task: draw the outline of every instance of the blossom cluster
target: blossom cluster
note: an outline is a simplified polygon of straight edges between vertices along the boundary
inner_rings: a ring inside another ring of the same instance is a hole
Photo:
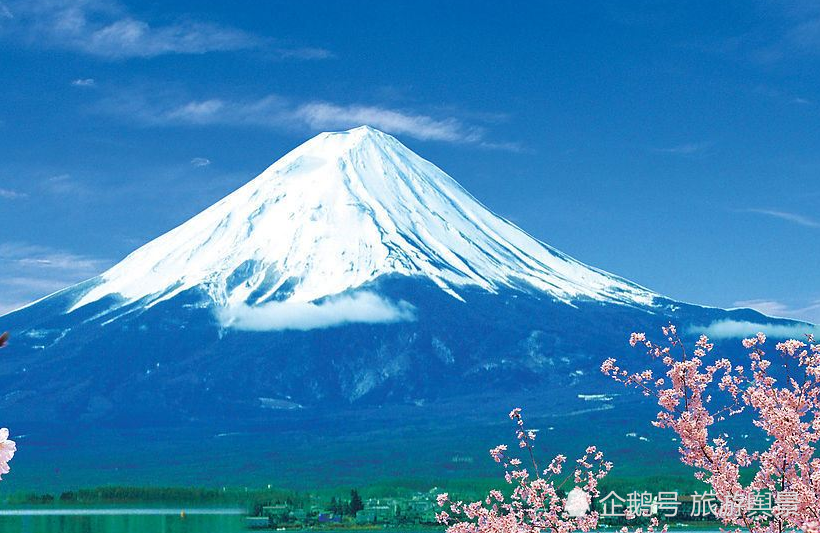
[[[735,365],[727,359],[711,357],[714,346],[706,336],[699,337],[690,353],[673,325],[662,328],[665,339],[662,345],[649,340],[644,333],[633,333],[629,338],[630,345],[643,347],[651,357],[660,360],[666,370],[663,376],[656,376],[652,370],[630,372],[621,368],[613,357],[604,361],[600,370],[617,381],[636,388],[657,400],[660,409],[653,425],[671,430],[679,436],[681,460],[696,469],[695,476],[709,485],[724,509],[733,509],[720,517],[728,525],[746,528],[752,533],[781,532],[787,529],[801,529],[808,533],[820,533],[820,460],[817,456],[817,442],[820,438],[820,347],[809,334],[806,341],[788,340],[774,346],[781,365],[774,367],[763,349],[767,340],[763,332],[743,340],[742,344],[749,352],[747,363]],[[751,412],[753,425],[764,432],[768,448],[756,450],[732,446],[731,436],[715,427],[720,421],[746,411]],[[754,512],[754,506],[743,504],[756,501],[762,490],[771,495],[775,503],[771,514]],[[755,474],[749,483],[742,483],[741,472],[749,469]],[[721,407],[714,407],[712,392],[722,395]]]
[[[13,457],[16,451],[16,443],[8,438],[9,436],[9,430],[6,428],[0,428],[0,480],[2,475],[9,473],[10,469],[8,464]],[[8,333],[2,333],[0,336],[0,348],[5,347],[9,337]]]
[[[507,445],[500,445],[490,450],[491,458],[504,467],[504,479],[509,486],[506,491],[493,490],[482,500],[471,502],[453,501],[447,493],[438,496],[438,504],[443,510],[436,515],[439,522],[448,526],[447,533],[537,533],[547,530],[556,533],[585,532],[596,529],[600,513],[590,509],[592,498],[599,496],[598,483],[612,469],[612,463],[605,461],[603,453],[594,446],[587,447],[584,454],[570,466],[565,455],[557,455],[543,468],[539,467],[533,450],[537,433],[525,426],[520,407],[510,411],[509,417],[515,424],[516,448],[525,455],[528,466],[523,466],[524,462],[510,452]],[[649,529],[650,533],[657,521]]]

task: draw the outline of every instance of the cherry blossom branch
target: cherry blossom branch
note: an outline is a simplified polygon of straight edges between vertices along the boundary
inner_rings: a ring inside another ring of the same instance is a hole
[[[621,369],[613,357],[604,361],[600,370],[625,386],[638,388],[645,395],[655,397],[661,410],[657,413],[654,425],[674,431],[679,437],[682,462],[698,469],[694,476],[710,485],[724,507],[735,505],[737,498],[751,499],[758,491],[769,491],[776,499],[774,520],[766,520],[760,515],[752,516],[748,508],[742,506],[735,514],[723,516],[725,524],[745,527],[752,533],[782,531],[788,528],[798,528],[811,533],[819,533],[818,511],[820,500],[820,460],[815,449],[820,436],[820,347],[810,335],[806,342],[790,340],[775,345],[775,349],[782,359],[784,382],[780,384],[762,348],[767,338],[762,332],[742,342],[750,352],[748,365],[734,365],[725,358],[706,363],[713,346],[704,335],[699,338],[690,357],[674,325],[662,328],[667,347],[648,341],[644,333],[633,333],[628,340],[632,346],[643,346],[653,359],[659,359],[666,369],[666,378],[655,379],[651,370],[634,373]],[[745,448],[731,449],[727,435],[711,437],[710,432],[715,423],[743,412],[747,407],[754,413],[753,425],[763,430],[771,442],[767,449],[749,451]],[[713,388],[729,397],[728,405],[715,410],[710,408]],[[744,485],[740,480],[741,469],[754,468],[756,472],[751,483]],[[798,366],[803,370],[803,384],[798,383],[792,376]],[[670,348],[680,347],[680,358],[673,358]]]
[[[508,415],[516,425],[516,437],[519,449],[526,449],[535,472],[534,480],[528,470],[522,467],[522,461],[509,453],[507,445],[502,444],[490,450],[491,457],[498,463],[503,464],[505,481],[512,486],[512,494],[507,498],[500,490],[493,490],[482,500],[472,502],[452,501],[447,493],[438,496],[438,504],[443,510],[437,514],[438,522],[447,525],[447,533],[538,533],[546,529],[556,533],[588,532],[596,528],[599,520],[599,512],[590,509],[592,498],[599,496],[598,483],[612,469],[612,463],[605,461],[603,453],[594,446],[586,448],[584,455],[575,461],[575,468],[557,486],[551,478],[562,474],[567,460],[563,455],[555,456],[543,472],[539,471],[533,444],[537,433],[527,429],[523,421],[520,408],[515,408]],[[560,496],[558,490],[571,481],[576,485],[565,498]],[[654,533],[656,522],[647,529],[647,533]]]

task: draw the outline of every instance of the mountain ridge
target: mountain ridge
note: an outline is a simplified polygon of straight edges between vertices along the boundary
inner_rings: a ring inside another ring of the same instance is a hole
[[[231,443],[232,458],[278,477],[295,478],[293,461],[270,462],[286,450],[315,465],[335,467],[348,479],[373,476],[356,443],[383,443],[383,457],[406,457],[408,448],[450,450],[454,435],[474,435],[459,445],[484,454],[487,447],[473,437],[493,426],[514,404],[544,411],[559,438],[569,443],[596,441],[601,434],[612,438],[615,449],[629,449],[630,441],[616,442],[634,419],[620,413],[637,405],[628,395],[607,394],[618,387],[598,371],[607,356],[645,367],[644,356],[625,342],[630,331],[655,331],[673,321],[686,338],[717,321],[756,323],[770,320],[749,310],[729,311],[677,302],[570,258],[490,212],[443,171],[386,135],[366,128],[320,135],[294,150],[249,183],[175,229],[140,248],[100,276],[62,290],[0,318],[0,331],[9,330],[12,338],[0,361],[0,407],[6,424],[37,442],[21,454],[13,475],[32,483],[34,472],[48,479],[62,431],[82,431],[70,453],[59,447],[61,458],[83,457],[62,470],[61,481],[78,486],[105,456],[109,484],[150,478],[157,468],[172,479],[209,480],[214,472],[239,480],[235,461],[223,456],[201,465],[201,455],[188,461],[182,474],[177,459],[222,445],[213,434],[249,434]],[[739,343],[717,340],[720,355],[743,356]],[[153,437],[152,442],[116,438],[125,427]],[[323,455],[315,455],[302,443],[318,441]],[[448,431],[440,432],[442,408],[448,411]],[[340,409],[345,411],[345,424],[338,425]],[[793,328],[795,321],[771,320]]]

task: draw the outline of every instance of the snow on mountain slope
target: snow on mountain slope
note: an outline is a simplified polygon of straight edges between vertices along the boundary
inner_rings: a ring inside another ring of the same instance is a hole
[[[565,302],[582,299],[644,305],[651,304],[655,294],[626,280],[587,266],[534,239],[509,222],[493,214],[439,168],[414,153],[391,136],[364,126],[344,132],[322,133],[288,153],[253,180],[188,221],[137,250],[96,279],[91,289],[79,298],[69,312],[108,296],[118,296],[123,304],[142,300],[147,307],[194,287],[201,287],[218,306],[257,305],[271,301],[306,303],[347,291],[386,274],[426,277],[457,299],[459,287],[470,285],[492,292],[504,287],[528,289],[533,287]]]

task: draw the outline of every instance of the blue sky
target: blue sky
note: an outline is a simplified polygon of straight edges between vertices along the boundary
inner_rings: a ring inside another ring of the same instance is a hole
[[[290,149],[319,132],[369,124],[389,132],[451,174],[484,203],[539,238],[580,259],[678,299],[723,307],[750,302],[764,311],[820,321],[820,286],[817,281],[820,186],[820,7],[813,2],[540,2],[511,4],[500,2],[167,2],[75,0],[0,0],[0,312],[102,271],[138,246],[179,224],[256,175]]]

